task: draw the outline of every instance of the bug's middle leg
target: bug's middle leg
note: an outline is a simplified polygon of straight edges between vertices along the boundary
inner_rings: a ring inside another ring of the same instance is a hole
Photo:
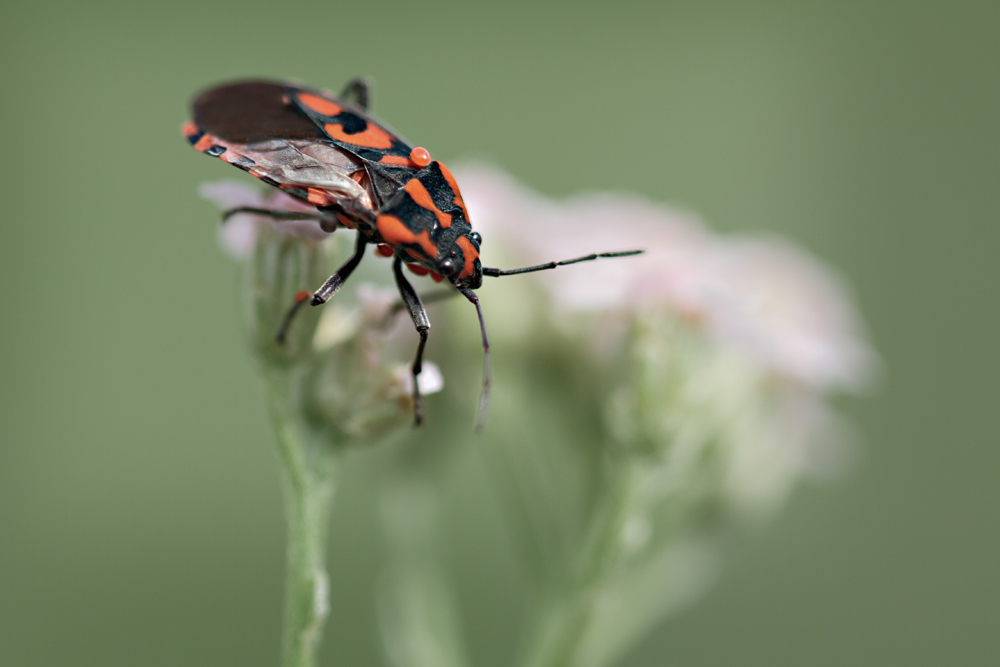
[[[325,303],[340,289],[363,258],[367,242],[363,234],[358,231],[355,251],[351,258],[323,283],[323,285],[314,292],[310,300],[310,305],[316,306]]]
[[[430,327],[430,323],[420,299],[417,293],[402,272],[402,259],[398,256],[394,259],[393,272],[398,288],[420,338],[416,354],[411,368],[413,384],[414,416],[414,426],[420,426],[423,420],[422,403],[418,381],[422,368],[422,358]]]
[[[357,236],[357,242],[354,254],[318,289],[310,297],[308,292],[300,293],[302,298],[297,297],[294,303],[287,312],[276,335],[276,340],[279,345],[283,345],[286,339],[288,331],[296,315],[307,299],[312,306],[323,304],[331,298],[340,288],[358,265],[363,257],[367,243],[364,236],[359,232]]]

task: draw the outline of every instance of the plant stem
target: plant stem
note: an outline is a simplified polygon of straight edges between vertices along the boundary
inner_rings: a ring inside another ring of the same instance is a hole
[[[328,578],[325,570],[326,530],[339,467],[337,452],[331,443],[322,441],[304,425],[294,406],[292,369],[276,368],[268,371],[268,387],[271,415],[275,427],[283,482],[288,528],[286,590],[282,659],[281,667],[313,667],[322,634],[322,627],[329,608]]]
[[[586,635],[593,611],[604,585],[619,563],[622,551],[624,527],[633,506],[635,476],[632,463],[626,454],[618,454],[609,460],[607,484],[604,495],[590,524],[583,547],[571,568],[564,584],[544,610],[535,641],[524,664],[528,667],[574,667],[580,663],[579,650]]]

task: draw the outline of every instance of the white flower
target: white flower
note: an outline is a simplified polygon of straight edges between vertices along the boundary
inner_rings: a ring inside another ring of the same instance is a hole
[[[455,169],[474,227],[483,233],[485,257],[496,256],[496,246],[510,251],[514,261],[536,264],[604,251],[645,249],[643,256],[605,260],[534,275],[551,291],[557,307],[570,310],[635,312],[664,306],[686,319],[700,323],[711,337],[746,353],[773,373],[819,388],[859,388],[868,378],[875,359],[862,334],[859,319],[843,284],[833,272],[803,250],[777,238],[745,236],[724,237],[713,233],[695,216],[627,194],[604,193],[580,194],[558,202],[530,190],[497,168],[472,163]]]

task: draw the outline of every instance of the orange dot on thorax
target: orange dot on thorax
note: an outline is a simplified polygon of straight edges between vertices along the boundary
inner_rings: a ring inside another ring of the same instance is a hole
[[[410,161],[417,167],[422,168],[430,164],[431,160],[429,152],[424,148],[419,146],[412,149],[409,156]]]

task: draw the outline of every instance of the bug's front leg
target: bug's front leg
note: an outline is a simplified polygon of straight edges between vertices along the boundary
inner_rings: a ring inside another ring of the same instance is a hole
[[[397,255],[394,261],[393,268],[394,275],[398,288],[420,338],[415,358],[411,368],[413,384],[414,416],[414,426],[420,426],[423,420],[421,395],[419,388],[418,377],[422,370],[422,358],[430,327],[430,323],[423,306],[417,293],[402,272],[402,259]]]
[[[367,111],[369,106],[371,90],[373,86],[373,80],[369,77],[358,77],[353,79],[345,86],[340,95],[341,98],[347,100],[353,95],[357,99],[356,104],[362,109]]]

